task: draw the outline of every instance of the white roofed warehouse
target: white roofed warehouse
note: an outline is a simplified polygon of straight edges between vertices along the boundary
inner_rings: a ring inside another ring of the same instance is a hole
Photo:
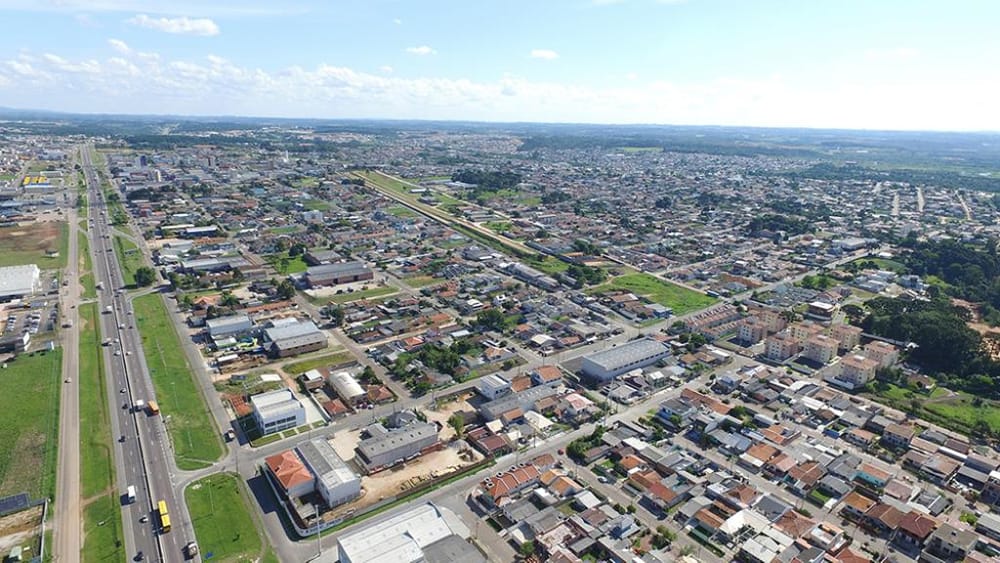
[[[23,265],[4,267],[0,268],[0,302],[32,295],[40,289],[40,271],[37,265],[33,264]]]
[[[326,502],[329,507],[335,507],[355,499],[361,495],[361,479],[340,457],[326,439],[320,438],[297,445],[297,452],[316,479],[316,489]]]
[[[583,357],[582,370],[584,375],[599,382],[607,382],[624,373],[651,365],[670,354],[669,347],[658,341],[648,338],[641,338],[619,346]]]
[[[428,502],[344,536],[338,539],[339,563],[450,563],[458,561],[465,563],[478,563],[486,561],[478,549],[467,541],[471,534],[468,528],[455,513],[447,509]]]
[[[254,418],[257,423],[261,435],[266,435],[296,427],[305,424],[305,410],[301,403],[289,389],[281,389],[255,395],[250,398]]]
[[[353,376],[347,372],[337,372],[329,376],[328,381],[330,385],[344,402],[355,403],[363,399],[367,396],[366,392]]]

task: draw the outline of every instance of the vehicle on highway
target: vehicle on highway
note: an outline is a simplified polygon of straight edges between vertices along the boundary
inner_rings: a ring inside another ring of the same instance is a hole
[[[134,410],[137,412],[141,412],[145,407],[145,401],[141,399],[135,401],[134,406]]]
[[[144,560],[144,554],[142,550],[138,551],[134,558],[135,561],[140,561]]]
[[[139,521],[140,523],[144,523],[148,522],[148,515],[144,515],[140,517]]]
[[[126,497],[127,503],[134,503],[136,499],[136,490],[134,485],[128,485],[126,492]]]
[[[171,525],[166,503],[163,499],[158,502],[158,512],[160,520],[160,527],[162,533],[167,533],[171,531]]]
[[[122,387],[119,392],[123,394],[126,392],[126,388]]]
[[[125,435],[121,435],[118,441],[123,443],[125,440]]]
[[[72,380],[71,378],[67,378],[63,381],[66,383],[70,383]]]

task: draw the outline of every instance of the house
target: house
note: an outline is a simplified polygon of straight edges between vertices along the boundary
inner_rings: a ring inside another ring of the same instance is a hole
[[[938,524],[936,520],[917,511],[912,511],[903,515],[899,522],[893,541],[909,549],[920,549],[935,530]]]
[[[562,375],[561,371],[557,366],[549,365],[544,365],[536,368],[531,371],[530,376],[532,381],[535,386],[540,386],[544,385],[552,387],[558,386],[562,381]]]
[[[876,503],[876,501],[853,490],[845,496],[841,503],[841,513],[844,517],[856,522],[860,522],[864,519],[866,514]]]
[[[882,489],[886,484],[892,475],[886,470],[878,467],[870,463],[862,463],[854,479],[875,489]]]
[[[886,427],[884,433],[882,434],[881,441],[885,446],[892,449],[903,450],[909,448],[910,442],[916,433],[912,426],[893,423]]]
[[[509,470],[484,479],[481,485],[483,492],[483,499],[497,507],[503,499],[526,489],[538,483],[541,475],[537,467],[531,464],[513,467]]]
[[[819,481],[826,471],[817,461],[805,461],[791,468],[785,475],[784,480],[792,491],[801,496],[805,496]]]
[[[315,491],[314,477],[294,449],[285,451],[265,458],[265,465],[269,472],[273,482],[277,482],[285,495],[290,499],[295,499]]]
[[[891,505],[883,503],[875,503],[866,513],[864,517],[864,524],[879,534],[890,534],[894,533],[904,515],[903,512]]]
[[[280,389],[251,396],[250,400],[254,419],[256,421],[258,430],[262,436],[284,431],[305,424],[305,408],[290,389]]]
[[[672,398],[661,402],[657,411],[657,417],[666,424],[676,429],[687,428],[691,423],[694,417],[698,414],[698,410],[691,404],[679,398]]]
[[[928,552],[940,558],[949,561],[960,561],[973,551],[978,541],[978,537],[976,533],[970,530],[953,526],[948,523],[944,523],[933,532],[926,543]]]

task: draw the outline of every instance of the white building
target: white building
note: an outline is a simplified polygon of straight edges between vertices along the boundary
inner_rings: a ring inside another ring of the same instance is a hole
[[[428,502],[341,537],[338,541],[339,563],[411,563],[440,560],[429,555],[427,551],[436,551],[435,546],[448,541],[452,560],[473,563],[484,560],[475,547],[465,541],[470,537],[470,531],[457,515],[447,509]]]
[[[206,327],[209,334],[214,340],[231,336],[241,335],[249,331],[253,328],[253,324],[248,315],[244,314],[235,315],[206,320]]]
[[[0,300],[10,299],[33,295],[40,287],[40,271],[37,265],[33,264],[24,265],[4,267],[0,268]]]
[[[305,410],[301,403],[289,389],[282,389],[251,396],[251,403],[254,418],[262,435],[266,435],[296,427],[305,424]]]
[[[582,367],[584,374],[601,382],[609,381],[620,375],[635,369],[648,366],[669,355],[670,349],[662,343],[649,338],[642,338],[584,357]]]
[[[336,392],[339,397],[346,402],[353,403],[366,397],[366,392],[352,375],[347,372],[338,372],[328,377],[328,383]]]
[[[490,374],[481,377],[477,383],[477,391],[485,398],[490,401],[494,400],[511,393],[511,383],[498,375],[494,374]]]
[[[335,507],[355,499],[361,495],[361,479],[340,457],[326,439],[319,438],[300,444],[296,449],[299,455],[315,478],[315,488],[326,502],[329,507]]]

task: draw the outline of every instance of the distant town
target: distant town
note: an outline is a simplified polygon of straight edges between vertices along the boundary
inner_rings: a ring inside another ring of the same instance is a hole
[[[88,118],[5,115],[0,125],[0,353],[0,553],[9,561],[205,561],[649,563],[723,561],[755,563],[986,562],[1000,557],[1000,305],[1000,163],[995,136],[726,129],[423,123]]]

